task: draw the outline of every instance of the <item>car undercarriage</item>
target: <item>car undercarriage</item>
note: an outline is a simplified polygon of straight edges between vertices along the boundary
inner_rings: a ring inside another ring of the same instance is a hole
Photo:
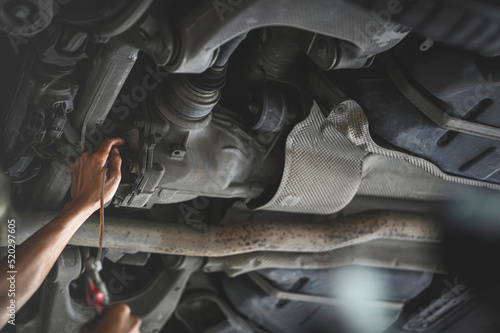
[[[113,303],[125,302],[142,321],[141,333],[180,332],[496,332],[500,326],[492,306],[498,290],[494,251],[498,251],[498,193],[500,186],[500,103],[500,5],[491,0],[309,0],[185,0],[0,0],[0,90],[2,197],[1,257],[8,255],[7,221],[16,220],[16,244],[20,244],[52,220],[71,198],[71,165],[82,153],[96,147],[107,137],[123,137],[127,143],[120,148],[122,177],[118,190],[107,206],[104,237],[105,259],[101,273]],[[85,300],[85,262],[97,252],[100,219],[96,213],[77,231],[37,293],[17,314],[16,325],[1,332],[76,332],[97,315]]]

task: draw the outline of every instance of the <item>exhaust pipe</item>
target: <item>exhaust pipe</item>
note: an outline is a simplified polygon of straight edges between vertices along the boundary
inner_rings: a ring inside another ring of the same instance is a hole
[[[107,216],[103,243],[103,247],[126,251],[135,251],[192,256],[217,257],[260,251],[269,251],[302,253],[325,252],[352,245],[383,239],[423,242],[440,242],[440,228],[430,215],[394,212],[372,212],[340,218],[324,223],[262,221],[237,223],[223,226],[207,226],[203,229],[194,229],[188,226],[164,222],[145,221]],[[52,220],[58,214],[54,212],[23,212],[18,214],[17,220],[16,241],[22,242]],[[97,247],[98,241],[99,219],[98,215],[92,215],[79,229],[68,244],[80,246]],[[1,245],[6,247],[6,238],[2,236]]]

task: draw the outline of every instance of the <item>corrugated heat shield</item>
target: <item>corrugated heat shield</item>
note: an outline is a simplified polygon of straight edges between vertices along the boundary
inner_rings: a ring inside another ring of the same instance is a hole
[[[427,160],[398,151],[382,148],[374,142],[369,133],[368,121],[361,107],[354,100],[347,100],[337,107],[325,118],[315,102],[312,108],[310,114],[305,120],[295,126],[287,139],[284,171],[280,186],[272,199],[257,209],[288,212],[318,214],[332,214],[341,210],[358,194],[392,198],[399,198],[425,200],[444,199],[451,193],[467,190],[469,186],[480,187],[500,191],[500,186],[493,184],[445,174],[436,166]]]

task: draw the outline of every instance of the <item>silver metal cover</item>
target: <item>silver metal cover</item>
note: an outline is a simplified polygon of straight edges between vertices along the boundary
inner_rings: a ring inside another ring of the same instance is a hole
[[[269,202],[257,209],[302,213],[323,214],[332,214],[338,212],[348,204],[356,194],[395,198],[430,200],[448,198],[451,192],[467,190],[469,186],[482,187],[500,191],[499,185],[453,176],[444,173],[436,166],[427,160],[401,152],[380,147],[374,142],[369,133],[368,121],[360,106],[355,101],[349,100],[339,105],[325,118],[315,102],[312,108],[310,114],[304,121],[296,125],[287,139],[284,173],[281,183],[275,195]]]

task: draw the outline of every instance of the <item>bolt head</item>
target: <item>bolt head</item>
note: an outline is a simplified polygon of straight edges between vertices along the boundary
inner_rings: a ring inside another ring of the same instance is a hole
[[[346,112],[347,111],[347,107],[345,105],[341,104],[337,106],[336,106],[333,111],[336,114],[342,114]]]

